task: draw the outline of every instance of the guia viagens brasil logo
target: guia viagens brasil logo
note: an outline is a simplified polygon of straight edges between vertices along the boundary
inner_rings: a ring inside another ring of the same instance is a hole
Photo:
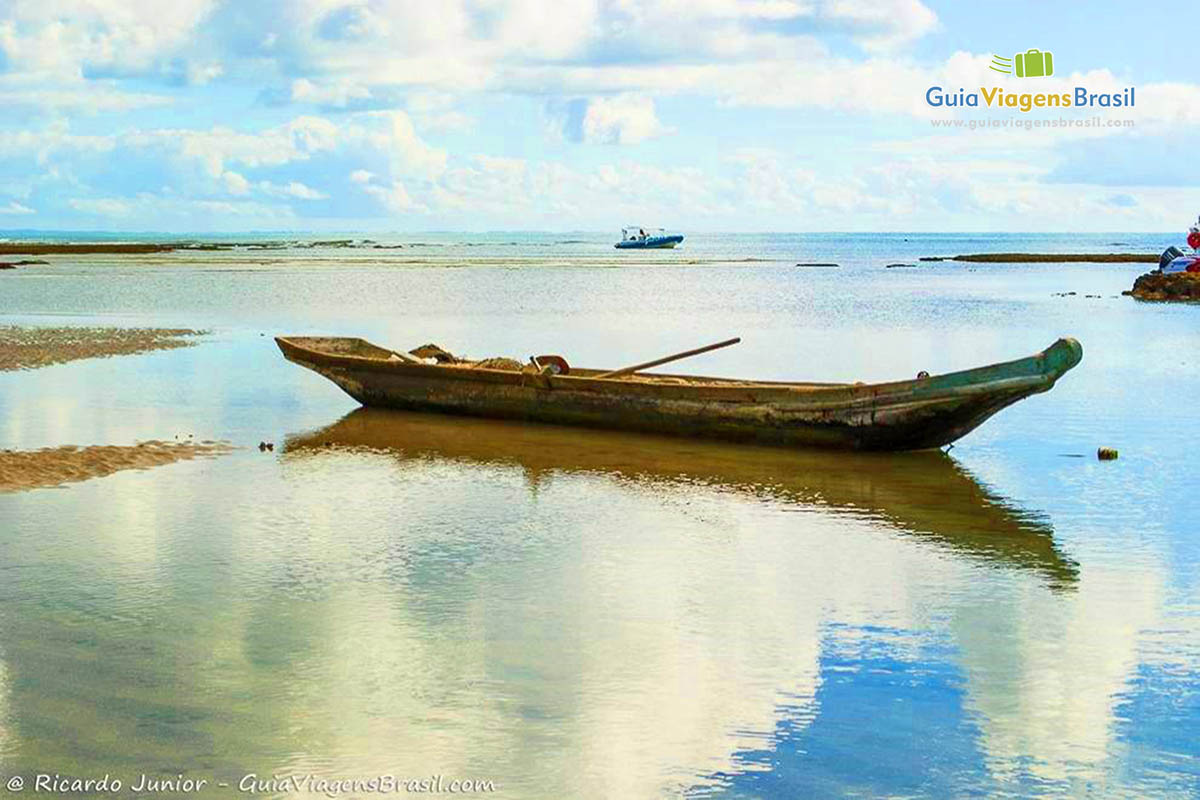
[[[932,107],[969,107],[1010,108],[1024,112],[1045,108],[1102,108],[1131,107],[1135,106],[1135,90],[1132,86],[1116,92],[1091,92],[1084,86],[1073,87],[1072,91],[1051,93],[1015,92],[996,86],[980,87],[978,91],[968,91],[964,88],[948,91],[939,86],[931,86],[926,93],[926,102]],[[1053,76],[1055,64],[1052,52],[1032,48],[1009,57],[993,55],[990,70],[1020,78],[1039,78]]]

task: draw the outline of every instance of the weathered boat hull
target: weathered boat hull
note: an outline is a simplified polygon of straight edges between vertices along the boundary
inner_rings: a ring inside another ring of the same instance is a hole
[[[639,380],[599,379],[600,370],[573,369],[569,375],[546,375],[495,370],[408,363],[362,340],[283,337],[276,339],[285,357],[330,379],[362,405],[691,436],[792,446],[866,450],[919,450],[945,445],[968,433],[998,411],[1026,397],[1047,390],[1082,358],[1082,348],[1074,339],[1061,339],[1044,352],[1025,359],[917,380],[872,385],[767,383],[686,376],[648,375]]]

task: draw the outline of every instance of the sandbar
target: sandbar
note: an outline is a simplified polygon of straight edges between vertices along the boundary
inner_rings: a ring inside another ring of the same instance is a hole
[[[218,442],[167,442],[153,440],[130,445],[64,446],[27,451],[0,450],[0,493],[52,487],[109,475],[119,471],[131,469],[146,469],[183,460],[217,456],[234,450],[229,444]]]
[[[149,351],[187,347],[195,343],[193,338],[202,332],[186,329],[116,328],[94,327],[42,327],[0,326],[0,371],[36,368],[80,359],[141,353]]]

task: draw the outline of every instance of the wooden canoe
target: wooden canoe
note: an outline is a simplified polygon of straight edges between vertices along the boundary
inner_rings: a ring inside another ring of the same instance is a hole
[[[359,338],[276,337],[285,358],[327,377],[362,405],[476,416],[504,418],[784,445],[863,450],[918,450],[942,446],[960,438],[1000,410],[1030,395],[1046,391],[1082,358],[1082,346],[1072,338],[1060,339],[1045,351],[1026,358],[964,371],[904,381],[874,384],[785,383],[646,373],[614,379],[597,377],[605,370],[573,368],[567,376],[412,362]]]

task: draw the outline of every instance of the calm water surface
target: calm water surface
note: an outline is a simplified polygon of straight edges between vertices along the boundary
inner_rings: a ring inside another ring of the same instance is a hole
[[[131,443],[139,439],[214,438],[245,446],[233,455],[0,497],[0,775],[188,776],[210,780],[205,796],[231,795],[244,774],[492,779],[500,797],[1197,796],[1200,792],[1200,509],[1193,433],[1200,424],[1200,308],[1143,304],[1121,296],[1143,265],[920,264],[918,256],[991,251],[1157,251],[1174,239],[1160,235],[1020,236],[692,236],[678,252],[615,254],[606,235],[375,236],[388,249],[316,247],[135,257],[47,257],[53,263],[0,275],[0,323],[159,325],[210,329],[198,347],[0,375],[0,448]],[[362,410],[322,378],[282,361],[271,335],[346,333],[405,348],[431,341],[472,356],[560,352],[577,365],[613,367],[739,334],[743,344],[693,361],[696,372],[768,379],[877,380],[955,369],[1027,355],[1068,334],[1084,343],[1085,360],[1052,391],[1006,410],[944,454],[854,457]],[[1099,445],[1119,448],[1118,462],[1096,462]]]

